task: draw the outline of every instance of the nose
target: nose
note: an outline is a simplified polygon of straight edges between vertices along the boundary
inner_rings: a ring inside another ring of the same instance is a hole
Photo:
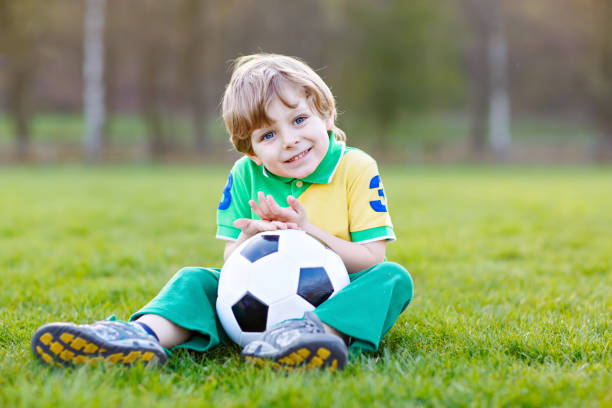
[[[294,130],[287,130],[283,132],[282,137],[284,147],[288,149],[299,143],[300,138],[298,133]]]

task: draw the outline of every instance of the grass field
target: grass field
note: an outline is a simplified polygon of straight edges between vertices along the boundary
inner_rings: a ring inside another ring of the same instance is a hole
[[[0,176],[0,407],[151,406],[175,407],[190,406],[349,406],[612,406],[612,168],[383,168],[383,177],[398,240],[388,246],[388,258],[405,265],[415,279],[415,299],[383,341],[380,352],[351,360],[344,372],[296,372],[289,374],[251,367],[240,360],[237,347],[223,346],[205,355],[177,352],[163,368],[85,367],[73,370],[53,369],[36,363],[29,350],[29,338],[38,325],[55,320],[90,322],[114,314],[123,319],[150,299],[178,268],[188,265],[221,266],[222,243],[215,240],[215,211],[227,174],[227,168],[188,167],[28,168],[3,167]]]

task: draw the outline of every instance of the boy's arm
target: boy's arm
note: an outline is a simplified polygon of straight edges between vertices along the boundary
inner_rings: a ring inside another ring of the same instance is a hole
[[[342,259],[349,273],[353,273],[361,271],[384,261],[386,250],[386,240],[381,240],[362,244],[348,241],[337,237],[317,227],[309,222],[306,215],[306,211],[296,198],[290,196],[286,199],[290,207],[286,208],[280,207],[270,195],[266,197],[261,191],[258,194],[259,205],[252,200],[249,203],[252,209],[258,216],[264,220],[275,220],[283,222],[293,223],[303,230],[318,238],[326,244],[338,254]]]
[[[375,241],[361,244],[344,240],[333,235],[319,228],[308,222],[302,229],[325,243],[341,257],[347,269],[348,273],[353,273],[361,271],[384,261],[386,250],[386,240]]]

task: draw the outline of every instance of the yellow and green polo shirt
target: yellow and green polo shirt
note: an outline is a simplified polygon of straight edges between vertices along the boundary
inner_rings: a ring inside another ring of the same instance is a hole
[[[277,176],[267,171],[263,165],[258,165],[246,156],[236,161],[230,173],[219,204],[217,214],[217,238],[228,240],[236,240],[242,230],[233,226],[234,221],[240,218],[260,219],[251,209],[248,203],[250,199],[257,201],[258,190],[271,195],[280,206],[287,207],[287,195],[294,195],[304,207],[309,221],[314,225],[344,240],[363,243],[379,240],[395,240],[395,237],[381,180],[375,160],[359,149],[348,147],[342,142],[337,142],[330,131],[330,143],[327,153],[315,171],[303,179],[294,179]]]

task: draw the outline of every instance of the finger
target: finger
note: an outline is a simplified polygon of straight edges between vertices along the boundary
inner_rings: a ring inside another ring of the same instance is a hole
[[[250,236],[260,232],[256,225],[256,221],[251,219],[246,219],[242,218],[244,219],[239,219],[234,222],[234,226],[241,229],[242,232],[248,236]]]
[[[253,228],[256,232],[260,232],[271,231],[278,229],[278,228],[273,222],[262,220],[255,220],[257,221],[253,221]]]
[[[248,227],[251,222],[251,220],[249,219],[242,218],[234,221],[233,225],[238,228],[243,229],[247,227]]]
[[[278,205],[277,204],[274,199],[271,195],[267,195],[266,199],[266,203],[269,208],[271,209]]]
[[[273,209],[278,216],[282,219],[286,221],[288,221],[294,218],[296,212],[294,208],[290,207],[282,207],[279,205],[274,201],[273,204]],[[287,197],[292,197],[293,199],[292,195]]]
[[[259,191],[258,194],[259,205],[263,214],[264,214],[265,218],[271,218],[271,215],[269,207],[267,201],[266,197],[263,192]]]
[[[272,229],[270,228],[270,224],[268,221],[256,220],[253,223],[253,227],[259,232],[261,232],[266,231]]]
[[[287,227],[286,223],[278,221],[274,221],[273,224],[277,226],[278,229],[282,230],[286,230],[287,228]]]
[[[289,229],[300,229],[298,225],[298,224],[292,222],[289,222],[287,223],[286,224]]]
[[[258,198],[259,202],[257,214],[261,218],[265,220],[270,220],[274,219],[274,215],[273,214],[270,210],[269,206],[267,205],[267,201],[266,197],[262,191],[258,192]]]
[[[279,215],[282,214],[283,210],[283,208],[279,206],[271,195],[270,194],[267,198],[267,202],[271,212],[272,212]]]
[[[266,203],[268,211],[273,215],[276,215],[277,213],[276,209],[280,208],[277,204],[274,199],[271,195],[268,195],[266,198]]]
[[[264,219],[266,218],[264,213],[260,206],[253,200],[251,200],[250,199],[249,204],[253,212],[257,215],[262,219]]]
[[[290,195],[290,196],[287,197],[287,201],[291,208],[299,214],[302,214],[304,211],[304,209],[300,202],[294,197]]]
[[[267,199],[268,204],[272,206],[277,205],[277,204],[272,195],[268,195],[266,199]]]

